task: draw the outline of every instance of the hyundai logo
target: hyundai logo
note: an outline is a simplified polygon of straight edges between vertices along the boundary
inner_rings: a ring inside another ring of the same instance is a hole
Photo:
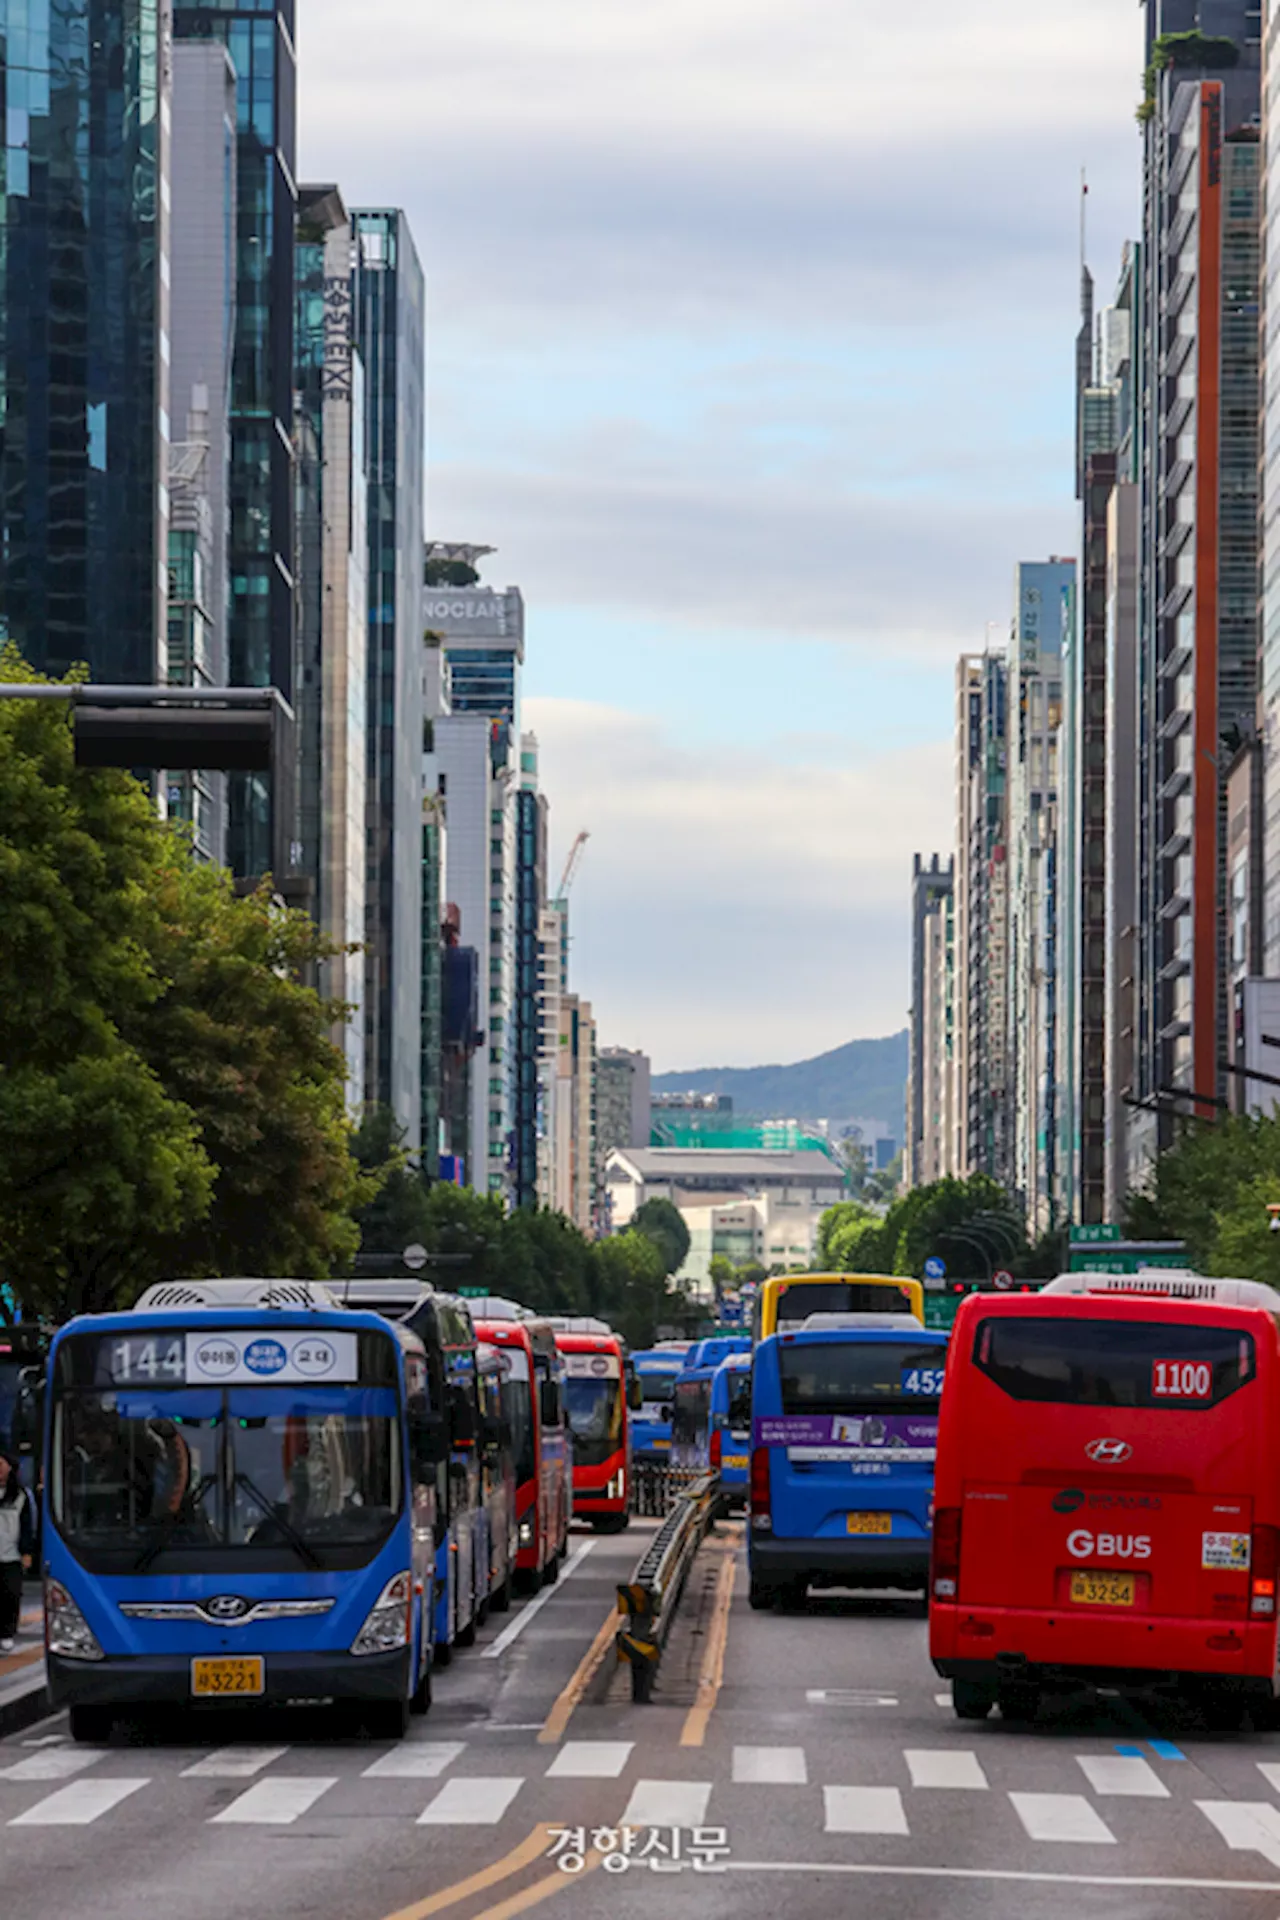
[[[1133,1450],[1131,1444],[1115,1438],[1099,1438],[1086,1445],[1085,1451],[1089,1459],[1098,1464],[1119,1464],[1129,1459]]]
[[[1054,1511],[1061,1514],[1070,1514],[1078,1510],[1084,1503],[1085,1495],[1080,1489],[1064,1489],[1054,1496],[1051,1504]]]
[[[244,1617],[250,1610],[251,1602],[240,1596],[225,1594],[211,1597],[204,1602],[202,1610],[213,1619],[224,1621],[238,1620]]]

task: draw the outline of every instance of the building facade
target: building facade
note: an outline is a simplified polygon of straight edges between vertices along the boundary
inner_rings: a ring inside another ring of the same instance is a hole
[[[597,1067],[597,1144],[602,1161],[613,1149],[644,1148],[651,1143],[651,1064],[648,1056],[642,1052],[616,1047],[605,1047],[600,1050]]]
[[[423,617],[425,414],[425,281],[406,216],[397,209],[360,209],[350,212],[354,244],[353,328],[365,379],[365,447],[368,470],[367,786],[366,975],[366,1097],[392,1109],[411,1146],[418,1145],[421,1123]]]
[[[35,9],[22,0],[0,0],[0,75],[5,111],[3,250],[0,260],[0,516],[0,629],[39,671],[60,676],[81,661],[98,682],[155,684],[167,679],[170,208],[172,16],[168,0],[125,0],[106,10],[80,0]]]
[[[919,854],[914,857],[912,893],[912,995],[904,1173],[907,1186],[928,1184],[951,1170],[950,1153],[954,1138],[953,1105],[955,1091],[953,1030],[955,996],[954,857],[942,862],[935,853],[927,866]]]
[[[1009,670],[1003,653],[992,651],[961,658],[957,690],[957,919],[955,932],[957,995],[963,1001],[956,1098],[957,1128],[963,1130],[963,1158],[956,1157],[957,1172],[986,1174],[1013,1188],[1013,1086],[1009,1042],[1008,736]]]

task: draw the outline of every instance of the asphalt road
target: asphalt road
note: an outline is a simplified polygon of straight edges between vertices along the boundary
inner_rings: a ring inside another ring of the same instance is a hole
[[[916,1602],[864,1596],[820,1599],[804,1615],[751,1614],[736,1531],[704,1548],[652,1706],[635,1708],[611,1658],[613,1584],[630,1573],[642,1545],[641,1528],[614,1540],[577,1534],[572,1574],[536,1604],[492,1622],[436,1681],[436,1705],[403,1745],[328,1737],[312,1717],[205,1720],[120,1730],[108,1751],[75,1749],[58,1718],[0,1744],[0,1911],[7,1920],[293,1920],[509,1919],[542,1906],[562,1918],[820,1920],[851,1913],[861,1920],[1252,1920],[1280,1916],[1280,1737],[1207,1735],[1192,1721],[1154,1725],[1130,1709],[1082,1704],[1032,1727],[958,1724],[926,1658],[923,1612]]]

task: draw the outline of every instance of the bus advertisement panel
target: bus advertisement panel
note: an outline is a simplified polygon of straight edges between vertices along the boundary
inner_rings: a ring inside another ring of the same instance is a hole
[[[1234,1726],[1248,1707],[1270,1714],[1277,1676],[1277,1582],[1280,1572],[1280,1348],[1273,1291],[1250,1283],[1141,1276],[1129,1282],[1130,1292],[1089,1291],[1092,1276],[1072,1276],[1035,1296],[969,1297],[958,1314],[941,1416],[929,1642],[936,1669],[950,1681],[958,1716],[982,1719],[996,1704],[1011,1719],[1034,1715],[1044,1693],[1085,1685],[1189,1695],[1216,1726]]]

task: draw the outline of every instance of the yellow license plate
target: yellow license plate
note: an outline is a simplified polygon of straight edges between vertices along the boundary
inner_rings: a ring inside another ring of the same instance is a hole
[[[241,1658],[205,1658],[192,1660],[191,1688],[193,1696],[244,1696],[261,1695],[265,1689],[264,1660],[260,1657]]]
[[[746,1455],[725,1455],[722,1459],[722,1469],[739,1470],[746,1470],[748,1464]]]
[[[653,1444],[655,1450],[669,1450],[671,1442],[665,1439],[656,1439]]]
[[[1076,1571],[1071,1576],[1070,1597],[1073,1603],[1106,1606],[1133,1606],[1135,1601],[1136,1577],[1130,1574],[1118,1574],[1101,1571]]]
[[[847,1514],[847,1532],[852,1535],[889,1535],[892,1531],[892,1516],[887,1513],[865,1512],[855,1512]]]

